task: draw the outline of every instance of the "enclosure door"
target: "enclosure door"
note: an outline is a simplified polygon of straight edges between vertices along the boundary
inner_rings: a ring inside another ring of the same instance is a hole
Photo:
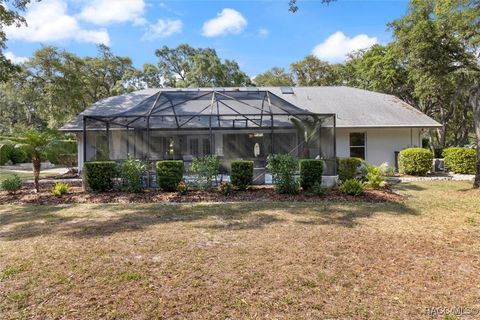
[[[268,139],[265,134],[261,133],[250,133],[246,134],[225,134],[223,140],[223,144],[224,154],[226,158],[230,159],[234,159],[257,160],[264,159],[269,152],[269,148],[270,144]]]
[[[208,135],[199,135],[195,136],[187,136],[187,153],[192,156],[199,157],[211,154],[210,136]]]

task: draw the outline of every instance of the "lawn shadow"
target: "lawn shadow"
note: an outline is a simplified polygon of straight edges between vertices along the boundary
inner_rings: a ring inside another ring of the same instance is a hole
[[[235,231],[257,229],[273,224],[285,222],[287,217],[297,223],[308,225],[337,225],[345,227],[356,227],[359,218],[367,218],[379,212],[395,214],[416,214],[415,210],[407,207],[402,203],[370,203],[357,201],[351,202],[284,203],[286,202],[261,203],[197,204],[178,204],[174,205],[158,204],[133,204],[129,205],[107,204],[91,205],[87,207],[79,206],[77,210],[85,210],[85,212],[62,214],[58,212],[63,207],[55,206],[20,206],[12,208],[12,212],[0,215],[2,219],[0,225],[0,239],[9,240],[23,239],[52,234],[56,234],[76,238],[84,238],[105,237],[113,234],[131,232],[143,230],[151,226],[180,222],[187,223],[200,222],[204,220],[215,222],[208,224],[200,224],[195,227],[221,231]]]
[[[396,191],[419,191],[426,190],[426,188],[413,183],[406,182],[403,182],[396,184],[393,186],[393,190]]]
[[[45,220],[58,218],[57,212],[62,210],[72,205],[42,206],[44,205],[14,205],[8,206],[0,207],[0,227],[6,226],[10,224],[41,221]]]
[[[115,212],[115,215],[103,216],[93,216],[87,213],[67,216],[59,215],[57,211],[61,209],[55,206],[21,206],[14,208],[7,214],[2,216],[0,228],[7,227],[5,231],[0,231],[0,239],[15,240],[50,234],[61,234],[75,238],[96,237],[102,237],[117,233],[136,231],[144,229],[149,226],[179,222],[184,222],[188,223],[213,218],[228,221],[227,228],[235,230],[260,228],[267,224],[279,222],[279,219],[269,215],[257,215],[254,209],[258,204],[231,203],[226,206],[222,204],[197,204],[159,205],[155,204],[143,205],[130,205],[117,209],[121,204],[104,204],[94,205],[84,208],[90,212],[100,212],[104,211]],[[206,228],[225,228],[225,226],[219,226],[211,225]],[[42,207],[42,213],[35,213],[36,207]],[[15,225],[8,227],[9,224]]]
[[[294,210],[292,213],[302,217],[301,219],[297,219],[296,223],[307,225],[336,225],[349,228],[353,228],[359,224],[359,219],[368,218],[381,213],[393,215],[418,215],[418,211],[413,208],[407,206],[403,203],[371,203],[359,202],[354,205],[350,203],[341,204],[337,203],[326,203],[322,205],[310,208],[308,211],[304,210]]]

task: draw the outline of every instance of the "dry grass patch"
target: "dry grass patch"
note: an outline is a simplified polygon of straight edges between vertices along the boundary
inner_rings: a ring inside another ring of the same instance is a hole
[[[6,319],[27,318],[111,319],[202,318],[256,318],[413,319],[428,318],[424,312],[427,306],[456,306],[479,307],[480,291],[478,276],[480,269],[480,192],[467,189],[469,185],[463,182],[431,182],[399,185],[397,189],[408,198],[402,203],[333,202],[305,203],[290,203],[168,204],[76,204],[56,206],[0,205],[0,312]]]

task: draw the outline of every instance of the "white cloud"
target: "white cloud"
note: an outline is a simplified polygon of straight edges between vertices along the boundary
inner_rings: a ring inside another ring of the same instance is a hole
[[[202,29],[202,34],[207,37],[212,37],[229,34],[237,34],[243,31],[243,30],[247,24],[247,20],[237,11],[229,8],[224,8],[221,12],[217,14],[217,17],[212,19],[205,22]]]
[[[345,60],[347,54],[353,51],[367,48],[377,43],[378,41],[376,37],[370,37],[365,34],[360,34],[352,38],[348,37],[341,31],[338,31],[328,37],[325,41],[317,45],[313,50],[313,54],[319,58],[331,62],[340,62]]]
[[[109,37],[108,32],[104,29],[92,30],[88,30],[81,28],[76,19],[76,18],[67,14],[67,3],[61,0],[46,0],[39,2],[35,2],[30,5],[25,16],[28,26],[23,26],[19,28],[12,26],[4,27],[8,38],[12,40],[22,40],[32,42],[46,42],[68,40],[72,39],[79,42],[100,43],[109,45]]]
[[[13,63],[16,64],[18,64],[26,62],[29,59],[26,57],[17,56],[12,52],[8,51],[4,53],[5,57]]]
[[[165,19],[167,20],[159,19],[156,23],[148,26],[147,30],[142,37],[142,40],[154,40],[171,36],[172,34],[181,32],[183,24],[181,20],[177,19],[175,20]]]
[[[175,33],[181,32],[183,25],[182,20],[158,19],[157,23],[149,25],[146,32],[142,35],[142,40],[147,40],[149,41],[168,37]]]
[[[144,0],[89,0],[87,4],[82,9],[79,15],[79,19],[98,25],[105,25],[132,21],[135,25],[142,25],[146,24],[146,20],[143,17],[145,6]]]
[[[264,38],[268,37],[269,33],[270,33],[268,29],[262,28],[261,27],[258,31],[258,35],[262,38]]]

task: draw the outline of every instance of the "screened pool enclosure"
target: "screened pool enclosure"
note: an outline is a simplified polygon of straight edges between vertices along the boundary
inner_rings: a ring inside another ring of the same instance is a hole
[[[315,114],[288,102],[271,92],[247,88],[243,90],[214,89],[208,90],[160,90],[129,109],[111,114],[91,114],[83,116],[83,129],[81,133],[83,161],[102,160],[123,160],[129,156],[153,163],[158,160],[173,159],[184,160],[186,175],[193,158],[213,154],[220,158],[222,176],[227,180],[231,161],[241,159],[254,161],[256,183],[265,183],[266,158],[270,154],[293,154],[299,158],[322,159],[325,165],[324,176],[336,176],[335,114]],[[148,178],[149,184],[155,183],[152,164],[152,177]]]

